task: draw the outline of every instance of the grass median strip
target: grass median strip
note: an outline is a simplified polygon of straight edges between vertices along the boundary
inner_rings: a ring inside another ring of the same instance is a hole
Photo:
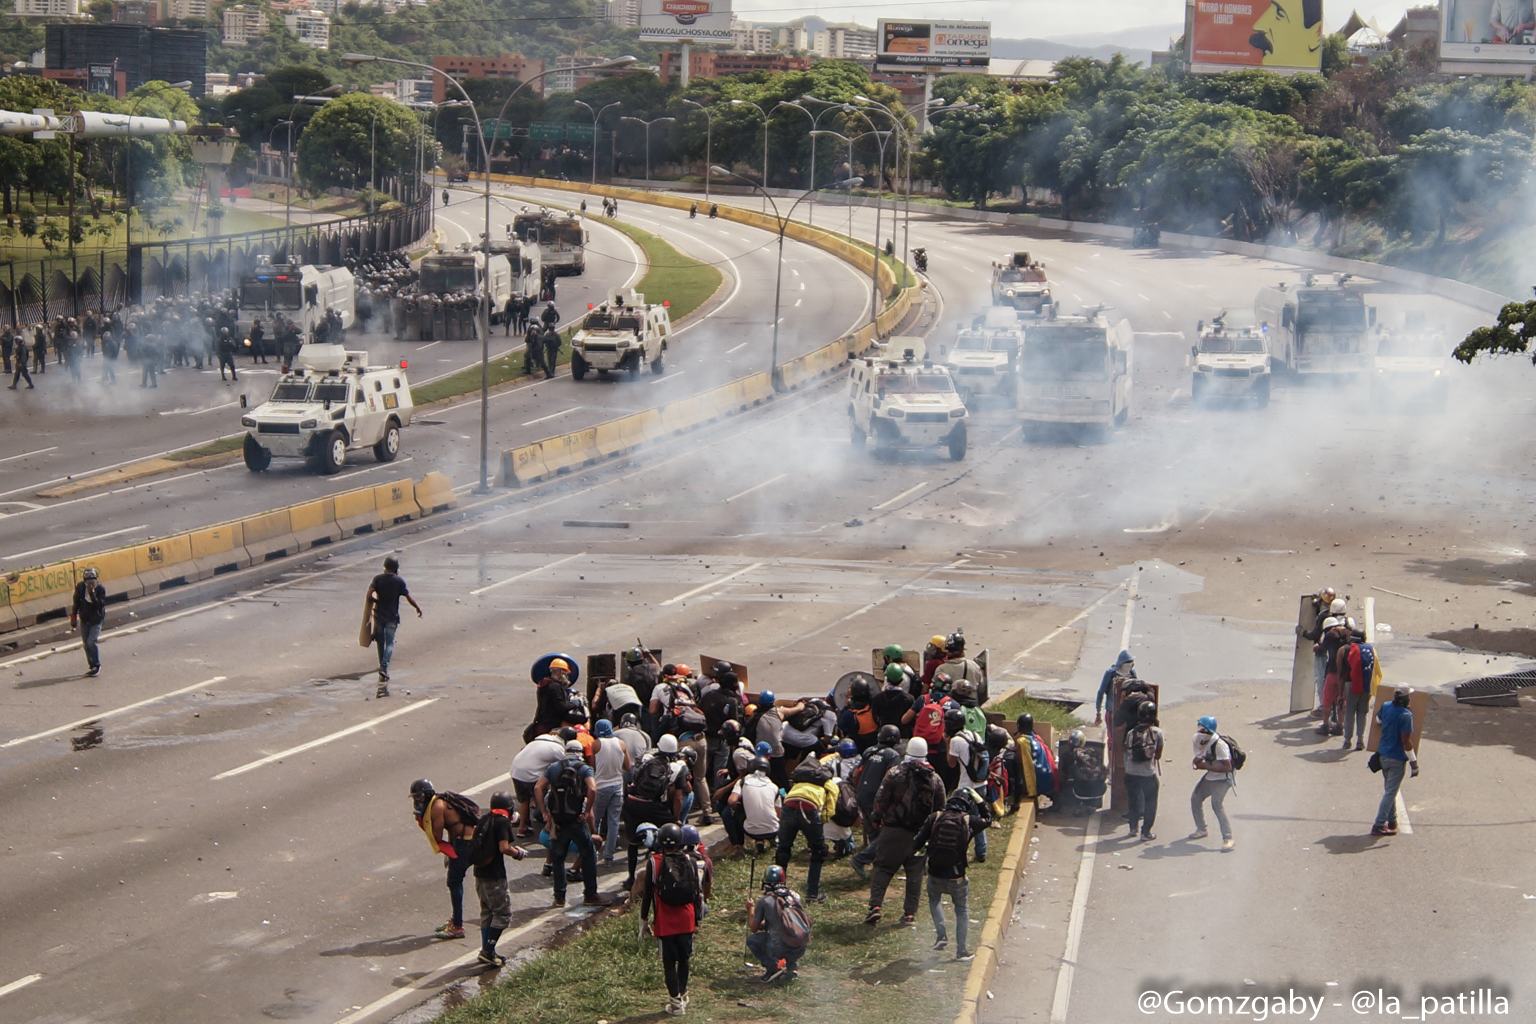
[[[197,447],[174,452],[164,457],[168,462],[187,462],[206,457],[224,454],[241,449],[245,435],[242,433],[217,439]]]
[[[953,960],[956,943],[954,912],[947,897],[944,906],[950,941],[948,950],[936,952],[925,891],[914,926],[899,926],[903,883],[898,876],[886,896],[886,917],[876,929],[864,925],[869,885],[854,877],[845,860],[827,863],[821,882],[829,902],[808,907],[813,923],[813,941],[793,983],[766,986],[747,980],[761,973],[761,966],[747,964],[745,900],[759,896],[761,871],[772,861],[771,853],[757,857],[757,878],[752,877],[749,856],[718,861],[711,910],[695,938],[687,1017],[736,1024],[884,1024],[895,1021],[942,1021],[956,1016],[971,964]],[[667,1000],[655,939],[637,940],[637,918],[634,910],[596,922],[580,937],[521,966],[477,998],[439,1018],[440,1024],[588,1024],[596,1020],[653,1019]],[[1014,821],[1010,816],[989,831],[989,861],[969,868],[969,943],[974,947],[980,939]],[[790,868],[790,883],[803,894],[807,855],[802,844]]]
[[[663,239],[641,229],[605,218],[591,217],[625,233],[641,247],[649,267],[636,288],[651,303],[668,301],[671,319],[676,323],[694,312],[719,289],[723,277],[717,268],[682,253]],[[481,366],[474,365],[436,381],[412,387],[414,404],[420,406],[477,392],[481,385]],[[490,361],[489,367],[490,387],[494,388],[525,377],[521,352]],[[563,343],[557,361],[562,365],[569,362],[569,342],[574,329],[568,326],[561,333]]]
[[[1086,724],[1076,715],[1057,704],[1028,696],[1022,689],[987,707],[986,711],[1004,715],[1007,721],[1014,721],[1021,713],[1029,712],[1037,723],[1049,722],[1063,736],[1073,729]]]

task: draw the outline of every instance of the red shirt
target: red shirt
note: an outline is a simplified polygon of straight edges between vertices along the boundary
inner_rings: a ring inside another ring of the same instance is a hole
[[[691,903],[684,906],[673,906],[662,901],[656,897],[656,879],[660,870],[662,854],[653,854],[650,859],[650,875],[649,880],[654,910],[654,920],[651,931],[654,936],[660,938],[673,935],[693,933],[697,930],[696,907]]]

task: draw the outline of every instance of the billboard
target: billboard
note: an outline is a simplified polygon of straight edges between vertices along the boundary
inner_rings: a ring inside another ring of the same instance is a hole
[[[987,68],[990,56],[990,23],[965,21],[893,20],[881,18],[877,24],[877,67],[883,70],[899,70]]]
[[[1440,0],[1440,52],[1441,70],[1450,73],[1524,74],[1536,64],[1536,22],[1530,0]]]
[[[1194,0],[1187,5],[1186,19],[1190,69],[1198,73],[1220,72],[1249,67],[1263,68],[1282,74],[1320,71],[1323,33],[1323,0]]]
[[[731,24],[731,0],[639,0],[639,38],[643,41],[675,42],[680,41],[730,43],[732,39]]]

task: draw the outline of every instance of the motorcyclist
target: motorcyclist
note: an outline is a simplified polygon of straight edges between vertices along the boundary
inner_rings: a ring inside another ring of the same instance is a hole
[[[443,204],[445,206],[449,205],[450,200],[449,191],[446,189],[444,189],[442,194]]]

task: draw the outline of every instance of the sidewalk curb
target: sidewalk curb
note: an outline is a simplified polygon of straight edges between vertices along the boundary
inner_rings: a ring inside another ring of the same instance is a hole
[[[1021,806],[1014,820],[1013,833],[999,870],[999,881],[981,935],[962,996],[962,1004],[953,1024],[977,1024],[981,1018],[983,1001],[990,997],[987,989],[998,968],[998,951],[1005,938],[1013,906],[1023,882],[1025,859],[1036,821],[1035,805],[1032,801]]]

